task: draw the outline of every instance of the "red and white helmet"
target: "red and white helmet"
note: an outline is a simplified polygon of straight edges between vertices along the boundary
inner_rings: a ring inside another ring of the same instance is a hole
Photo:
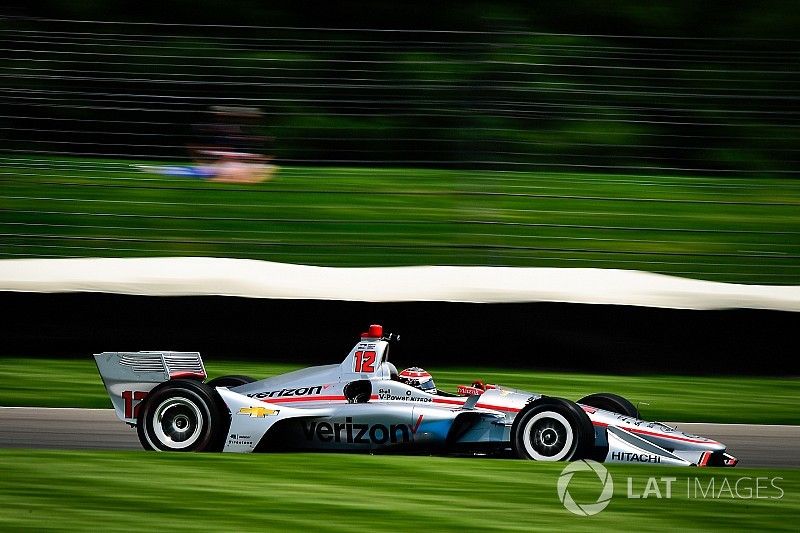
[[[428,372],[421,368],[417,367],[410,367],[400,372],[399,377],[401,381],[419,389],[427,393],[436,394],[437,390],[433,378]]]

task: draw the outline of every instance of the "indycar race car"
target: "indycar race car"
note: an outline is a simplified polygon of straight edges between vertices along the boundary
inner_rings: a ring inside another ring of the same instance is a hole
[[[718,441],[684,433],[662,423],[641,420],[636,406],[622,397],[602,392],[574,401],[478,382],[459,388],[459,395],[420,386],[418,380],[403,378],[388,360],[391,336],[384,338],[382,326],[372,325],[341,364],[311,367],[257,381],[245,376],[226,376],[208,380],[199,352],[104,352],[94,357],[118,418],[136,427],[141,444],[147,450],[251,452],[311,450],[454,454],[496,454],[543,461],[590,459],[608,462],[709,466],[734,466],[737,462]]]

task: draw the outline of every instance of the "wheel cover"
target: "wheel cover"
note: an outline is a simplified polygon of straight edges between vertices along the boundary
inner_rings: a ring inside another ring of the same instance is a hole
[[[165,400],[158,405],[154,411],[152,422],[154,435],[158,442],[169,449],[178,450],[194,445],[203,433],[204,425],[202,413],[198,405],[188,399],[180,397],[174,397]]]
[[[575,433],[569,421],[562,415],[553,411],[543,411],[530,418],[522,429],[522,439],[524,447],[529,456],[536,460],[543,461],[558,461],[567,457],[572,450],[575,439]]]

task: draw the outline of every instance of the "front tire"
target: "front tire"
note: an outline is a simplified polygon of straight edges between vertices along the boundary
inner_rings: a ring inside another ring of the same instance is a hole
[[[624,397],[610,393],[597,393],[586,396],[576,403],[620,414],[633,418],[640,419],[640,414],[638,408]]]
[[[543,397],[532,404],[516,417],[512,426],[511,437],[512,447],[517,456],[524,459],[543,461],[569,461],[590,457],[595,438],[594,429],[588,416],[574,403],[563,399]]]
[[[141,405],[137,419],[137,431],[141,444],[145,449],[160,451],[219,451],[222,440],[221,436],[224,418],[214,397],[214,390],[207,385],[191,380],[176,380],[163,383],[152,390]]]

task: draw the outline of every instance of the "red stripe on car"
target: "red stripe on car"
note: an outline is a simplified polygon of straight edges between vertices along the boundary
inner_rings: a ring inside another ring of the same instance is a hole
[[[178,372],[173,372],[169,374],[170,379],[204,379],[207,377],[205,373],[200,372],[184,371]]]
[[[663,438],[676,440],[695,443],[699,443],[718,444],[717,442],[712,440],[706,439],[702,440],[690,438],[667,434],[652,432],[636,428],[627,428],[620,426],[621,428],[634,433],[653,436]]]
[[[459,400],[454,400],[439,398],[434,397],[433,400],[434,403],[440,403],[456,405],[463,405],[463,404],[466,400],[466,398]]]
[[[326,396],[297,397],[266,398],[258,400],[267,403],[293,403],[300,402],[323,401],[346,400],[346,396],[336,395],[330,395]]]
[[[707,466],[707,464],[712,454],[711,452],[707,451],[702,454],[700,461],[698,462],[698,466],[703,467]]]
[[[512,407],[500,406],[489,404],[476,403],[476,407],[477,407],[508,412],[518,412],[522,409]]]
[[[720,444],[715,441],[709,439],[705,440],[701,440],[684,437],[662,433],[652,432],[636,428],[631,428],[623,426],[615,426],[632,433],[652,436],[661,438],[684,441],[687,442],[707,444]],[[598,421],[592,421],[592,425],[600,427],[606,427],[610,424]]]

